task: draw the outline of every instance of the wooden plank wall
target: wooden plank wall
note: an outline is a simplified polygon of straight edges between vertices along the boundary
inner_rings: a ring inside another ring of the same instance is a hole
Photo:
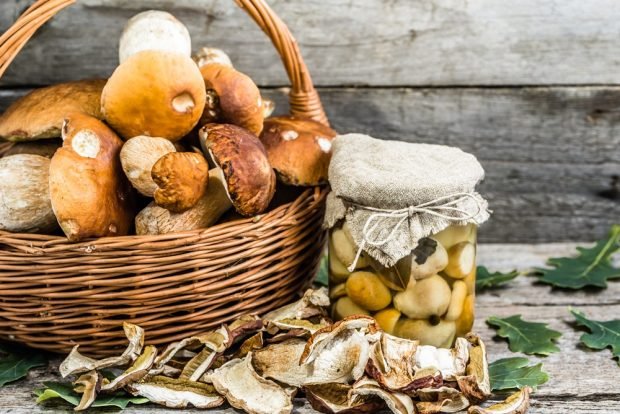
[[[481,240],[499,242],[526,242],[592,240],[604,234],[611,223],[620,221],[620,22],[620,2],[613,0],[522,0],[514,2],[451,0],[269,0],[270,4],[289,25],[296,36],[335,128],[342,132],[361,131],[381,138],[456,145],[479,156],[488,174],[480,190],[489,197],[495,215],[481,231]],[[117,39],[126,19],[147,7],[170,10],[189,26],[195,46],[212,45],[227,49],[237,67],[251,75],[278,104],[278,112],[286,112],[286,76],[270,43],[231,0],[78,0],[78,4],[58,15],[34,37],[0,82],[0,110],[32,87],[71,79],[109,75],[117,63]],[[3,0],[0,4],[0,30],[4,31],[31,0]]]

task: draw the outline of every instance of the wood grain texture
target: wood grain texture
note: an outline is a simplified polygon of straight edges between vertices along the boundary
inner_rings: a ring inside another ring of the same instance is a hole
[[[534,279],[523,277],[501,289],[486,291],[478,295],[475,329],[485,340],[489,349],[489,361],[516,355],[509,351],[505,341],[495,336],[495,331],[486,326],[485,319],[491,315],[504,316],[522,314],[525,320],[549,323],[550,327],[564,333],[558,343],[562,351],[545,358],[529,357],[533,361],[541,361],[552,378],[534,394],[530,414],[560,414],[569,413],[583,414],[620,412],[620,394],[613,379],[617,377],[620,369],[608,350],[590,351],[579,344],[579,336],[583,333],[572,324],[574,320],[567,308],[567,300],[572,299],[575,307],[583,311],[591,318],[607,320],[620,314],[620,303],[605,303],[609,298],[620,298],[620,282],[611,283],[608,289],[597,293],[552,291],[546,287],[533,284]],[[494,269],[526,268],[543,265],[547,257],[567,255],[574,251],[576,244],[556,244],[541,245],[480,245],[480,263]],[[33,388],[41,385],[43,381],[58,380],[58,365],[61,359],[56,359],[46,368],[32,371],[26,380],[0,388],[0,407],[2,411],[18,414],[43,413],[66,413],[73,412],[65,405],[59,404],[36,406],[30,393]],[[144,414],[154,412],[164,414],[175,414],[181,411],[147,406],[130,406],[124,413]],[[302,400],[296,400],[294,413],[305,414],[316,413]],[[207,411],[214,414],[231,414],[239,412],[229,408]],[[620,265],[620,254],[614,257],[615,265]],[[109,412],[111,410],[91,410],[96,413]]]
[[[604,235],[611,224],[620,219],[620,87],[529,87],[525,88],[322,88],[320,92],[333,126],[340,132],[362,132],[386,139],[436,143],[457,146],[476,155],[486,170],[486,179],[479,190],[488,197],[495,215],[481,230],[481,240],[488,242],[541,242],[583,240],[594,240]],[[277,101],[277,113],[287,113],[286,89],[266,89],[264,94]],[[26,90],[0,90],[0,111],[4,110],[8,104]]]
[[[620,84],[620,72],[617,68],[620,43],[620,3],[614,0],[550,0],[546,1],[524,0],[507,4],[493,0],[364,0],[309,0],[305,1],[273,0],[269,4],[291,27],[318,85],[483,85]],[[42,84],[80,77],[102,76],[111,73],[117,61],[117,41],[125,21],[135,13],[148,8],[168,9],[189,26],[196,48],[206,44],[221,47],[230,52],[236,65],[262,85],[286,85],[287,81],[278,59],[265,37],[231,0],[80,0],[79,4],[61,13],[36,36],[21,54],[3,80],[6,85]],[[31,0],[3,0],[0,4],[0,31],[4,31]]]

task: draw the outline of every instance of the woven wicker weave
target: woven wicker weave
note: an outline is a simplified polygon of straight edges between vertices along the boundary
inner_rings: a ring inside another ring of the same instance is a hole
[[[148,344],[163,344],[207,330],[246,313],[262,313],[291,301],[309,282],[315,271],[324,242],[324,234],[321,229],[326,188],[308,188],[292,202],[280,206],[259,217],[232,221],[203,230],[155,236],[133,236],[106,238],[71,244],[64,237],[0,232],[0,336],[35,347],[65,353],[78,342],[81,352],[99,357],[116,352],[115,348],[126,343],[120,323],[127,320],[146,328]],[[270,38],[279,53],[291,81],[291,114],[307,116],[327,124],[324,111],[295,41],[286,26],[262,0],[237,0],[238,5],[244,9]],[[34,3],[0,39],[0,76],[37,29],[62,9],[72,4],[76,0],[39,0]],[[0,144],[0,155],[9,148],[9,144]]]

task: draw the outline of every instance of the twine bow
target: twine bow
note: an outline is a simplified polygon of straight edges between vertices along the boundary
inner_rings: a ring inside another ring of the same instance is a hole
[[[353,203],[357,208],[373,212],[367,220],[363,228],[363,238],[352,264],[346,269],[350,272],[353,272],[362,252],[366,245],[375,246],[381,246],[392,240],[402,225],[416,214],[426,214],[434,216],[450,221],[464,221],[472,219],[482,212],[483,207],[478,197],[473,193],[467,193],[463,192],[440,197],[434,200],[417,205],[395,210],[375,208]],[[387,236],[382,239],[377,239],[379,234],[373,234],[384,219],[399,219]],[[467,199],[473,200],[477,207],[476,213],[469,213],[467,210],[453,206],[466,200]],[[441,212],[449,212],[458,213],[455,215],[448,215]]]

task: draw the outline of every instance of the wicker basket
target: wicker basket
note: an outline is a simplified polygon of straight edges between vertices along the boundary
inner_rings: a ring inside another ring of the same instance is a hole
[[[106,238],[71,244],[65,237],[0,232],[0,337],[24,343],[32,347],[65,353],[78,343],[82,352],[99,357],[113,353],[126,342],[120,324],[125,320],[138,324],[147,330],[147,342],[155,345],[168,343],[209,329],[247,313],[263,313],[293,300],[298,292],[308,284],[316,269],[324,241],[324,233],[321,228],[327,189],[317,187],[306,190],[293,201],[278,207],[259,217],[228,222],[203,230],[154,236],[133,236]],[[292,114],[306,116],[327,123],[322,106],[294,39],[288,29],[263,0],[237,0],[238,5],[244,9],[270,38],[280,55],[291,82],[290,105]],[[37,29],[62,9],[72,4],[76,0],[37,0],[0,39],[0,76]],[[0,144],[0,155],[8,149],[9,144]]]

